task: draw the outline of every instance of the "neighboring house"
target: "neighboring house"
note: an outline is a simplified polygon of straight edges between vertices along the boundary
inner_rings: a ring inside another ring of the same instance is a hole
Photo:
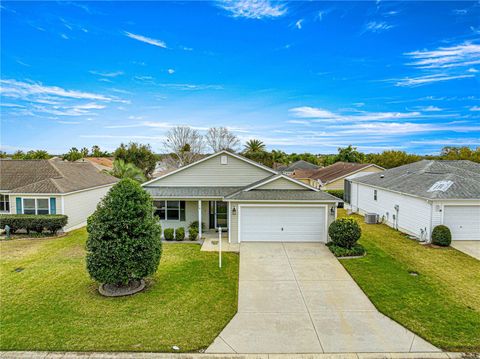
[[[316,170],[320,168],[322,168],[321,167],[311,163],[303,160],[299,160],[287,166],[281,166],[277,167],[277,171],[278,171],[286,175],[290,176],[297,170]]]
[[[56,158],[48,160],[0,160],[0,213],[19,214],[64,214],[68,216],[68,222],[64,230],[67,231],[81,227],[86,224],[87,217],[95,211],[97,204],[110,188],[118,179],[107,174],[101,173],[90,162],[69,162]]]
[[[76,161],[79,162],[89,162],[96,168],[101,171],[106,170],[104,171],[109,171],[113,169],[113,165],[114,159],[113,157],[86,157]]]
[[[345,162],[337,162],[329,166],[312,171],[313,170],[296,170],[292,175],[293,178],[317,188],[321,188],[323,190],[344,190],[344,182],[345,178],[355,174],[364,173],[375,173],[385,171],[382,167],[372,164],[351,163]]]
[[[381,173],[346,179],[345,187],[345,199],[352,211],[364,213],[376,213],[390,226],[419,238],[429,240],[433,228],[438,225],[443,224],[450,228],[453,240],[480,240],[480,164],[469,161],[445,161],[423,160],[418,162],[387,170]]]
[[[206,229],[214,231],[219,227],[228,231],[228,236],[231,243],[250,241],[311,241],[326,242],[328,225],[335,219],[338,199],[332,196],[239,155],[225,151],[221,151],[198,161],[143,184],[144,188],[152,195],[163,229],[170,227],[176,228],[183,227],[187,228],[191,222],[198,220],[205,223]]]

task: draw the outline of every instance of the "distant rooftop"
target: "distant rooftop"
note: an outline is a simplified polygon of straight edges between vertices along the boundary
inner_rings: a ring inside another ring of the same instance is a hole
[[[424,160],[387,170],[383,172],[350,179],[353,182],[360,183],[399,192],[413,195],[429,199],[480,199],[480,164],[467,160],[457,161]]]
[[[292,172],[296,170],[315,170],[320,168],[320,166],[318,166],[309,162],[303,160],[299,160],[287,166],[281,166],[277,168],[278,171],[285,172]]]
[[[97,169],[89,162],[72,162],[64,161],[58,158],[46,160],[0,160],[0,190],[16,193],[65,193],[116,183],[118,179],[110,175],[101,172]]]
[[[349,175],[355,172],[368,167],[376,165],[365,163],[337,162],[329,166],[315,170],[309,170],[295,171],[293,175],[294,178],[310,178],[316,180],[320,180],[322,184],[327,184],[334,181],[338,179]]]

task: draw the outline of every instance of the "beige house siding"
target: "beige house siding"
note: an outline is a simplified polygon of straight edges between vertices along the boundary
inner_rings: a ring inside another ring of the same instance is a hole
[[[279,190],[277,189],[294,190],[305,190],[305,187],[297,183],[288,180],[284,178],[279,178],[275,180],[255,188],[261,190],[274,189]]]
[[[323,190],[343,190],[344,188],[344,179],[347,177],[351,175],[351,174],[348,175],[343,177],[325,185],[320,187]],[[384,170],[379,168],[375,166],[371,166],[371,167],[366,168],[354,173],[374,173],[383,172]]]
[[[267,170],[254,165],[230,155],[221,152],[220,154],[202,162],[198,163],[193,166],[159,179],[150,183],[149,186],[206,186],[210,187],[233,186],[245,186],[272,175],[273,173]],[[227,164],[221,164],[221,157],[227,156]]]
[[[185,221],[175,220],[161,220],[160,223],[162,227],[162,237],[164,229],[168,228],[172,228],[176,229],[182,227],[185,229],[186,237],[188,234],[188,227],[192,221],[198,221],[198,201],[186,200],[185,207]],[[202,221],[205,225],[205,230],[208,230],[209,226],[209,201],[202,201]]]
[[[63,214],[68,215],[68,222],[65,231],[68,231],[79,228],[86,225],[87,219],[96,209],[97,205],[109,190],[113,186],[109,185],[104,187],[93,189],[65,195],[63,199],[64,206]],[[57,213],[61,214],[62,212],[57,209]]]
[[[35,195],[9,194],[10,212],[10,214],[15,214],[17,213],[16,202],[16,198],[44,198],[48,199],[52,198],[56,198],[56,213],[61,215],[62,211],[62,207],[61,196],[49,195],[51,196],[45,195]]]
[[[239,217],[238,212],[238,205],[247,204],[253,204],[250,202],[231,202],[230,207],[230,225],[229,234],[230,238],[229,239],[230,243],[238,243],[238,221]],[[336,218],[336,204],[330,203],[322,203],[316,202],[308,203],[304,202],[292,203],[293,202],[284,203],[277,201],[272,201],[268,202],[255,202],[255,204],[264,204],[283,205],[287,204],[291,205],[300,204],[313,204],[320,205],[324,204],[327,205],[327,211],[328,217],[327,228]],[[235,216],[231,213],[235,206],[237,213]],[[331,208],[335,208],[335,215],[330,214]]]

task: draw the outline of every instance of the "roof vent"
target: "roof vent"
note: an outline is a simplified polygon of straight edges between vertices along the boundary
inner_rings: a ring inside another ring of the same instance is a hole
[[[222,155],[221,158],[221,165],[227,165],[228,163],[228,157],[226,155]]]
[[[448,190],[453,184],[453,181],[447,180],[441,180],[443,181],[438,181],[433,184],[427,191],[428,192],[434,192],[439,191],[444,192]]]
[[[383,173],[382,175],[381,173],[380,178],[384,178],[385,177]]]

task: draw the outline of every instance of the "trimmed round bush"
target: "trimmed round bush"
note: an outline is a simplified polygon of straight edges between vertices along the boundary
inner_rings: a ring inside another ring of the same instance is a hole
[[[194,241],[197,239],[198,235],[198,229],[194,228],[189,228],[189,240]]]
[[[435,226],[432,232],[432,244],[440,246],[449,246],[451,243],[451,232],[449,228],[447,226],[443,225],[437,225],[439,226]]]
[[[333,243],[337,246],[350,249],[354,246],[361,236],[361,229],[357,222],[352,218],[341,218],[334,221],[329,227],[328,233]]]
[[[190,228],[188,229],[193,228],[197,230],[198,233],[199,231],[199,223],[198,221],[194,221],[190,223],[189,227]],[[204,231],[206,227],[205,223],[203,221],[202,223],[202,231]]]
[[[175,229],[175,240],[178,241],[183,241],[185,238],[185,229],[182,227]]]
[[[87,225],[88,236],[87,243],[87,269],[91,277],[99,282],[120,287],[141,280],[157,271],[162,253],[161,242],[161,226],[155,218],[152,197],[134,180],[125,178],[112,187],[107,194],[98,205],[96,211],[88,218]]]
[[[174,228],[166,228],[164,231],[164,239],[168,241],[170,241],[174,240],[175,236],[174,235]]]

